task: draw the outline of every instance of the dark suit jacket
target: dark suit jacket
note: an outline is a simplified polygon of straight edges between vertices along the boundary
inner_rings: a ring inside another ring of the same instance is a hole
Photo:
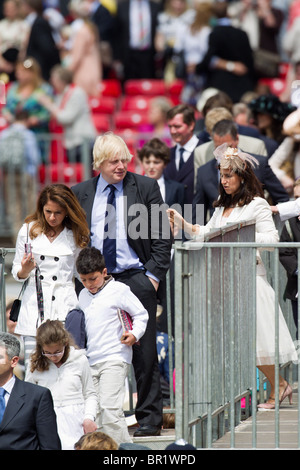
[[[130,0],[124,0],[118,3],[117,11],[115,17],[114,48],[114,57],[124,63],[128,60],[130,47],[130,29],[129,10]],[[151,49],[154,54],[154,39],[156,31],[157,25],[157,18],[161,8],[160,7],[159,3],[150,0],[151,24]]]
[[[279,146],[277,142],[273,139],[269,137],[262,135],[259,130],[254,127],[241,125],[237,125],[238,130],[238,134],[239,134],[256,138],[263,140],[265,144],[266,149],[268,158],[270,158]],[[207,142],[211,140],[211,138],[207,131],[203,128],[197,135],[197,136],[203,143]]]
[[[170,155],[170,161],[164,171],[164,175],[166,179],[174,180],[184,185],[185,189],[185,195],[184,204],[192,204],[194,196],[194,152],[192,152],[189,158],[185,163],[182,168],[178,172],[175,162],[175,158],[176,146],[171,148]],[[197,146],[203,142],[199,140]]]
[[[53,38],[51,28],[48,22],[41,16],[37,16],[33,24],[30,32],[26,55],[35,58],[40,65],[42,73],[43,78],[48,81],[51,69],[56,65],[60,63],[60,58],[59,53]]]
[[[230,26],[220,25],[216,25],[210,33],[208,50],[203,60],[196,68],[196,73],[206,73],[207,80],[206,87],[214,87],[227,93],[234,102],[238,102],[243,94],[248,91],[253,89],[254,85],[254,73],[252,52],[247,34],[240,29]],[[228,61],[239,61],[246,65],[249,72],[242,76],[236,75],[228,71],[211,68],[210,64],[213,57],[219,57]]]
[[[112,15],[108,9],[101,4],[100,3],[98,7],[95,11],[91,17],[92,22],[96,25],[99,35],[101,41],[107,41],[111,43],[113,36],[114,23],[114,19]]]
[[[148,270],[160,280],[164,279],[170,263],[170,252],[172,243],[170,235],[168,218],[166,212],[162,210],[163,225],[164,229],[162,232],[162,225],[154,227],[151,217],[151,211],[147,209],[147,214],[143,213],[139,213],[128,215],[128,209],[137,204],[141,204],[149,209],[151,205],[153,210],[164,203],[163,202],[157,181],[153,179],[133,173],[127,172],[123,182],[123,193],[127,198],[127,205],[125,225],[127,228],[127,234],[128,242],[143,264],[146,270]],[[74,193],[78,199],[81,206],[85,210],[88,224],[91,226],[91,220],[92,208],[96,190],[98,176],[72,187]],[[140,217],[144,217],[143,221],[148,227],[148,236],[136,238],[130,233],[130,224]],[[154,221],[156,221],[155,215],[152,211]]]
[[[0,425],[0,450],[61,450],[61,443],[57,432],[56,415],[53,406],[52,396],[50,389],[19,380],[16,376],[16,380],[6,407],[2,422]]]
[[[196,208],[196,204],[204,204],[204,217],[206,217],[207,211],[210,211],[210,216],[214,212],[213,203],[218,198],[219,192],[219,186],[217,164],[214,158],[198,168],[197,176],[196,191],[193,203],[193,219],[195,223]],[[276,176],[269,165],[266,157],[258,155],[252,155],[259,161],[259,165],[255,167],[254,172],[259,180],[263,185],[264,189],[268,191],[275,205],[280,202],[285,202],[289,200],[289,196]],[[206,218],[203,222],[206,223]]]
[[[296,294],[298,293],[298,277],[295,273],[298,267],[298,263],[297,248],[281,248],[279,251],[279,258],[281,263],[285,269],[287,273],[288,278],[284,295],[285,298],[292,300],[297,300]],[[300,242],[300,222],[297,216],[286,221],[281,233],[280,240],[282,242]],[[292,237],[287,229],[286,224],[289,221]]]
[[[185,189],[184,185],[175,181],[167,179],[165,179],[165,203],[170,207],[174,204],[179,204],[183,209],[184,203]]]

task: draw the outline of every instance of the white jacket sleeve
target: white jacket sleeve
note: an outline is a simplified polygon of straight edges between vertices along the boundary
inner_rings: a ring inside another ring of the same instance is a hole
[[[273,220],[272,212],[270,206],[267,201],[262,198],[257,198],[255,206],[255,230],[256,230],[255,241],[258,243],[262,243],[271,244],[279,242],[279,236]]]
[[[284,162],[288,159],[293,149],[294,143],[294,139],[291,137],[286,137],[270,158],[269,158],[268,162],[271,168],[274,173],[279,179],[284,176],[285,176],[286,172],[280,168]]]
[[[280,218],[283,222],[284,221],[290,218],[299,216],[300,214],[300,198],[297,198],[299,199],[289,201],[282,203],[281,203],[276,206],[279,212]]]

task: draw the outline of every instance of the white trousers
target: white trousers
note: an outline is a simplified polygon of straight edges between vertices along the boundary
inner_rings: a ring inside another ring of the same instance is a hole
[[[123,409],[125,397],[125,381],[128,374],[130,365],[124,362],[112,361],[100,363],[91,366],[92,375],[95,387],[98,394],[99,402],[99,407],[96,419],[97,427],[103,432],[111,437],[119,444],[126,442],[132,442],[128,429]]]

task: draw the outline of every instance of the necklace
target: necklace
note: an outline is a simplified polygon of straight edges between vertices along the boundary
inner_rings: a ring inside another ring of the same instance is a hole
[[[55,233],[53,235],[47,234],[47,237],[50,241],[51,243],[62,231],[62,229],[60,229],[60,231],[59,229],[56,233],[54,229],[51,233]]]

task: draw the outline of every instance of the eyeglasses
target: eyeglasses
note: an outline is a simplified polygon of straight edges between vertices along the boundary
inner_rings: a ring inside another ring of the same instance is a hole
[[[64,354],[64,352],[65,348],[61,349],[63,350],[56,352],[58,353],[48,353],[42,352],[42,356],[43,355],[47,357],[57,357]]]

